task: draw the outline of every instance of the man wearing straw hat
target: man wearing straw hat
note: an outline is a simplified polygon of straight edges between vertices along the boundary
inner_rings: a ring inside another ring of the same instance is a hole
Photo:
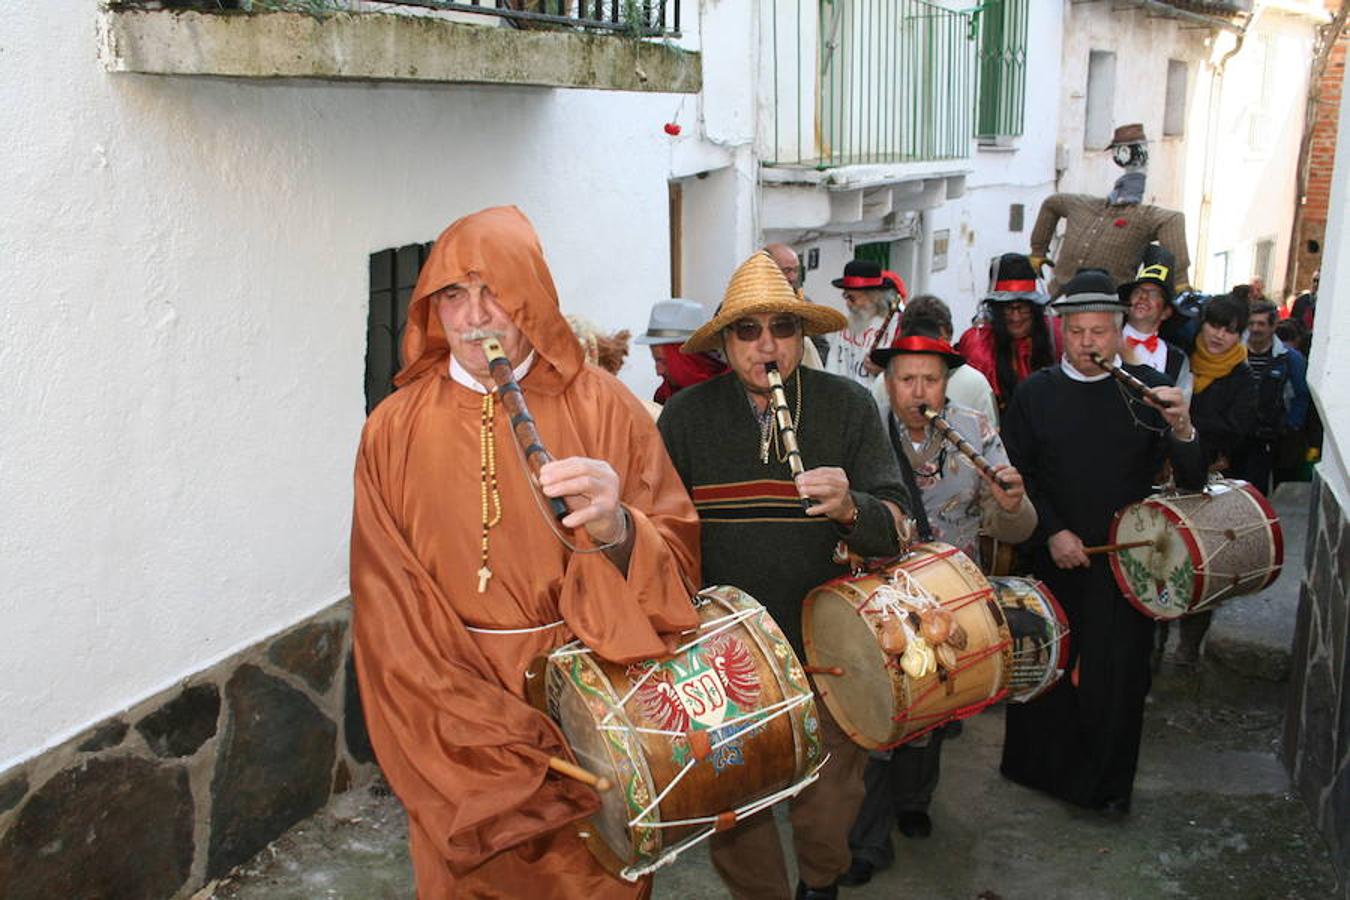
[[[802,302],[769,256],[760,251],[736,269],[717,314],[684,344],[686,353],[722,348],[732,371],[681,392],[668,402],[658,424],[675,467],[692,495],[702,523],[703,584],[731,584],[748,592],[767,608],[800,656],[802,649],[801,604],[811,588],[849,571],[836,546],[866,557],[894,555],[912,527],[902,513],[908,498],[868,390],[851,380],[800,366],[805,335],[838,331],[845,319],[837,310]],[[823,743],[830,757],[818,783],[792,801],[791,819],[800,877],[796,898],[835,898],[837,879],[849,866],[848,832],[862,797],[866,752],[849,741],[819,704]],[[758,815],[710,838],[712,861],[734,897],[782,899],[791,895],[783,853],[772,815]],[[765,363],[777,363],[792,412],[805,471],[794,477],[774,418]]]
[[[1150,686],[1150,658],[1155,624],[1125,601],[1112,576],[1107,554],[1087,554],[1088,545],[1105,545],[1115,511],[1150,495],[1154,476],[1165,458],[1171,460],[1178,486],[1199,489],[1206,479],[1203,458],[1182,392],[1152,367],[1121,363],[1122,325],[1127,308],[1106,271],[1086,268],[1069,280],[1050,310],[1063,320],[1064,352],[1059,365],[1035,371],[1019,387],[1004,416],[1002,436],[1011,461],[1022,474],[1040,521],[1030,543],[1034,573],[1048,585],[1067,613],[1072,634],[1071,675],[1035,701],[1008,707],[1001,771],[1009,779],[1116,818],[1129,813],[1140,744],[1145,699]],[[1127,371],[1152,388],[1150,399],[1139,397],[1095,362],[1092,354]]]

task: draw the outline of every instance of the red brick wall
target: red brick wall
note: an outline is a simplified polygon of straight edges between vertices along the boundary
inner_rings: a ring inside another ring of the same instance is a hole
[[[1343,32],[1333,49],[1326,68],[1317,86],[1317,102],[1313,108],[1316,118],[1309,149],[1308,179],[1298,236],[1294,290],[1300,293],[1308,288],[1313,274],[1322,265],[1321,250],[1326,224],[1332,173],[1335,159],[1337,131],[1347,49],[1350,39]]]

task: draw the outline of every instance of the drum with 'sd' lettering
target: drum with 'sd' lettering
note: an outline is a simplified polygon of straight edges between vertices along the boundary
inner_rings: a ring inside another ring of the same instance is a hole
[[[819,721],[811,688],[799,660],[769,613],[751,596],[732,586],[703,589],[694,599],[701,623],[670,656],[625,665],[604,660],[576,641],[538,659],[530,672],[530,700],[559,724],[580,766],[612,783],[601,795],[601,810],[580,825],[584,840],[603,865],[632,881],[673,860],[678,853],[813,783],[824,760]]]

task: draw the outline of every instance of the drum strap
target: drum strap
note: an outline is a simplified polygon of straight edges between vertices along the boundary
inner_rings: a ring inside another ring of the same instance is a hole
[[[887,417],[891,441],[910,497],[912,509],[908,510],[915,520],[920,539],[925,542],[933,541],[931,526],[924,507],[922,495],[917,485],[915,475],[896,425],[896,419],[893,413]]]

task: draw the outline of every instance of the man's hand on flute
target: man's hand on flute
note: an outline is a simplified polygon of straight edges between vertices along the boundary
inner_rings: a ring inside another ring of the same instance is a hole
[[[1178,388],[1171,386],[1159,386],[1151,389],[1144,399],[1147,404],[1159,410],[1180,440],[1189,440],[1192,430],[1188,407],[1183,392]]]
[[[597,544],[610,544],[622,538],[625,532],[625,517],[619,502],[620,481],[618,475],[606,461],[581,457],[570,457],[545,463],[539,470],[540,488],[546,497],[562,497],[568,499],[571,512],[560,521],[563,526],[569,528],[584,527]]]
[[[800,494],[815,501],[814,505],[805,510],[808,516],[824,516],[842,524],[851,523],[856,508],[849,490],[849,481],[844,468],[826,466],[806,470],[796,477],[795,481]]]

